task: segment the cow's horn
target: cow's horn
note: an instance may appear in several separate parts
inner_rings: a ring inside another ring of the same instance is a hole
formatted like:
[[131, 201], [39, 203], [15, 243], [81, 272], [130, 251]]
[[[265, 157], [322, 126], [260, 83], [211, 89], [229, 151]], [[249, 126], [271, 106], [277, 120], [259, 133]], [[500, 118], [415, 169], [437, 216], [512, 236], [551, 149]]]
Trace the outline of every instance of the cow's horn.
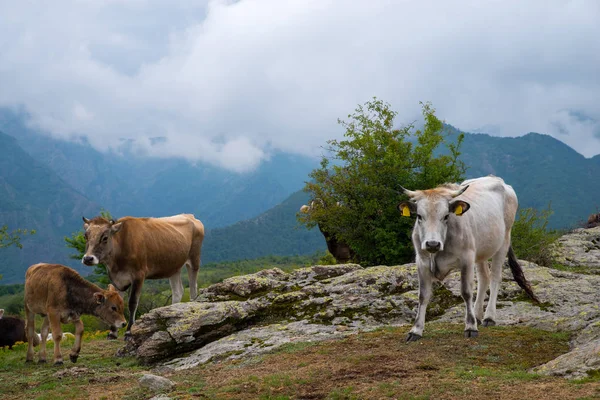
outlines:
[[466, 186], [452, 194], [452, 198], [454, 198], [460, 195], [468, 189], [469, 185]]
[[412, 191], [407, 189], [400, 185], [399, 185], [403, 192], [405, 194], [412, 198], [413, 197], [418, 193], [416, 191]]
[[88, 219], [84, 216], [82, 216], [82, 221], [83, 219], [84, 223], [90, 223], [90, 220]]

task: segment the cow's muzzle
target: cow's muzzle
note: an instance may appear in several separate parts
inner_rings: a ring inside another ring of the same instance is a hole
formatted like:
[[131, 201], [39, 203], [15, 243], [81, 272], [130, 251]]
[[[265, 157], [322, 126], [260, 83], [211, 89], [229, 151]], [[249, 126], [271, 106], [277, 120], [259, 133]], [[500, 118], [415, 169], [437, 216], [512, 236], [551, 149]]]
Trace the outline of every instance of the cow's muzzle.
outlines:
[[425, 249], [430, 253], [434, 254], [438, 252], [441, 248], [441, 243], [438, 241], [426, 241], [425, 245]]
[[84, 265], [91, 266], [98, 264], [98, 259], [96, 258], [98, 257], [85, 255], [82, 259], [82, 262]]

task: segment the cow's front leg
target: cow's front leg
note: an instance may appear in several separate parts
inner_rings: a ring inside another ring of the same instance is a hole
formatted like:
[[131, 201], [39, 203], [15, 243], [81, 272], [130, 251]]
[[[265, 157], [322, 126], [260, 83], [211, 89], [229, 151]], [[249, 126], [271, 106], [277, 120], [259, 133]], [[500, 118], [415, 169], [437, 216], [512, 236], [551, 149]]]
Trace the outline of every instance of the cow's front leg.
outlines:
[[465, 322], [465, 328], [464, 335], [468, 338], [478, 336], [477, 322], [475, 316], [473, 304], [473, 291], [474, 269], [473, 263], [467, 263], [469, 264], [464, 264], [461, 270], [461, 294], [464, 301], [466, 309]]
[[84, 327], [82, 320], [74, 321], [76, 331], [75, 332], [75, 342], [70, 354], [70, 360], [74, 363], [76, 363], [80, 353], [82, 338]]
[[130, 288], [128, 305], [129, 307], [129, 319], [125, 335], [126, 338], [131, 336], [131, 328], [135, 320], [135, 317], [143, 284], [143, 280], [134, 280]]
[[426, 315], [426, 310], [432, 294], [432, 285], [433, 277], [428, 264], [419, 263], [418, 266], [419, 292], [419, 303], [415, 323], [408, 335], [406, 340], [407, 342], [416, 341], [422, 338], [422, 337]]

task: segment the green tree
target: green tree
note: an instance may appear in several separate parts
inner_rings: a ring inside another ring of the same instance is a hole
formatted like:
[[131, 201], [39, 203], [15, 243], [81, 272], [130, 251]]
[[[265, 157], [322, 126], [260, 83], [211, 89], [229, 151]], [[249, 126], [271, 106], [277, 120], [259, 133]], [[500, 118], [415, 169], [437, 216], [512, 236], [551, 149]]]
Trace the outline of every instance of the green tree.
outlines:
[[[71, 237], [65, 237], [64, 239], [67, 247], [77, 251], [69, 256], [72, 259], [81, 260], [85, 254], [86, 242], [84, 231], [82, 230], [72, 233]], [[110, 281], [104, 264], [99, 264], [94, 267], [94, 273], [97, 277], [97, 282], [107, 285]], [[111, 213], [106, 210], [101, 210], [100, 215], [107, 219], [112, 219]]]
[[8, 230], [8, 226], [4, 225], [4, 226], [0, 227], [0, 248], [8, 247], [13, 245], [21, 249], [22, 249], [23, 245], [21, 243], [21, 237], [24, 235], [29, 235], [37, 233], [35, 230], [17, 229], [10, 232]]
[[401, 186], [411, 189], [423, 189], [435, 187], [440, 183], [462, 181], [465, 168], [459, 158], [459, 151], [464, 135], [460, 134], [455, 143], [446, 140], [443, 123], [435, 115], [435, 111], [429, 103], [421, 103], [424, 126], [419, 130], [412, 124], [397, 129], [393, 123], [397, 113], [391, 109], [389, 104], [375, 98], [357, 107], [354, 113], [348, 116], [348, 121], [337, 120], [346, 130], [344, 140], [329, 140], [329, 155], [323, 157], [319, 168], [312, 171], [304, 189], [316, 202], [310, 213], [298, 213], [298, 219], [309, 228], [319, 224], [321, 228], [345, 242], [355, 251], [361, 263], [368, 265], [404, 263], [412, 260], [414, 256], [411, 240], [413, 221], [407, 218], [401, 218], [396, 206], [405, 196], [399, 192]]

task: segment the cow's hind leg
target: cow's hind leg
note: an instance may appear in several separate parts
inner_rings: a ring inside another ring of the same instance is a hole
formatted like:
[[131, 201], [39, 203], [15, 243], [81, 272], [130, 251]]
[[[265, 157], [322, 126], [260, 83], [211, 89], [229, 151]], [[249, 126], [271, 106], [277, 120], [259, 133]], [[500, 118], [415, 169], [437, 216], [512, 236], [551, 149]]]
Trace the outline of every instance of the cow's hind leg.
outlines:
[[475, 304], [475, 315], [479, 324], [481, 324], [483, 320], [484, 310], [484, 302], [489, 286], [489, 281], [490, 279], [489, 274], [490, 272], [486, 261], [477, 263], [477, 294]]
[[416, 341], [422, 338], [426, 314], [426, 310], [432, 294], [432, 283], [433, 279], [428, 265], [420, 266], [418, 266], [419, 290], [419, 303], [415, 323], [408, 335], [406, 340], [407, 342]]
[[75, 342], [70, 354], [70, 360], [74, 363], [76, 363], [80, 353], [82, 338], [84, 327], [82, 320], [73, 321], [76, 329], [75, 334]]
[[184, 290], [182, 281], [181, 276], [181, 272], [180, 270], [169, 278], [171, 288], [172, 292], [172, 304], [179, 303], [183, 296]]
[[[26, 320], [27, 326], [28, 348], [26, 358], [26, 363], [33, 362], [34, 352], [34, 344], [33, 335], [35, 335], [35, 314], [29, 310], [26, 303], [25, 308], [27, 322]], [[40, 349], [41, 352], [41, 346]]]
[[468, 263], [463, 265], [461, 272], [461, 294], [465, 303], [466, 310], [465, 319], [465, 329], [464, 333], [465, 337], [474, 337], [478, 336], [477, 322], [475, 316], [473, 304], [473, 290], [474, 268], [473, 263]]
[[485, 313], [483, 323], [484, 326], [492, 326], [496, 325], [496, 304], [502, 278], [502, 269], [507, 252], [510, 245], [510, 236], [508, 236], [500, 250], [492, 257], [490, 292], [488, 303]]
[[198, 293], [198, 286], [197, 279], [200, 267], [200, 257], [199, 253], [197, 257], [192, 257], [186, 265], [188, 273], [189, 280], [190, 296], [190, 300], [196, 300]]

